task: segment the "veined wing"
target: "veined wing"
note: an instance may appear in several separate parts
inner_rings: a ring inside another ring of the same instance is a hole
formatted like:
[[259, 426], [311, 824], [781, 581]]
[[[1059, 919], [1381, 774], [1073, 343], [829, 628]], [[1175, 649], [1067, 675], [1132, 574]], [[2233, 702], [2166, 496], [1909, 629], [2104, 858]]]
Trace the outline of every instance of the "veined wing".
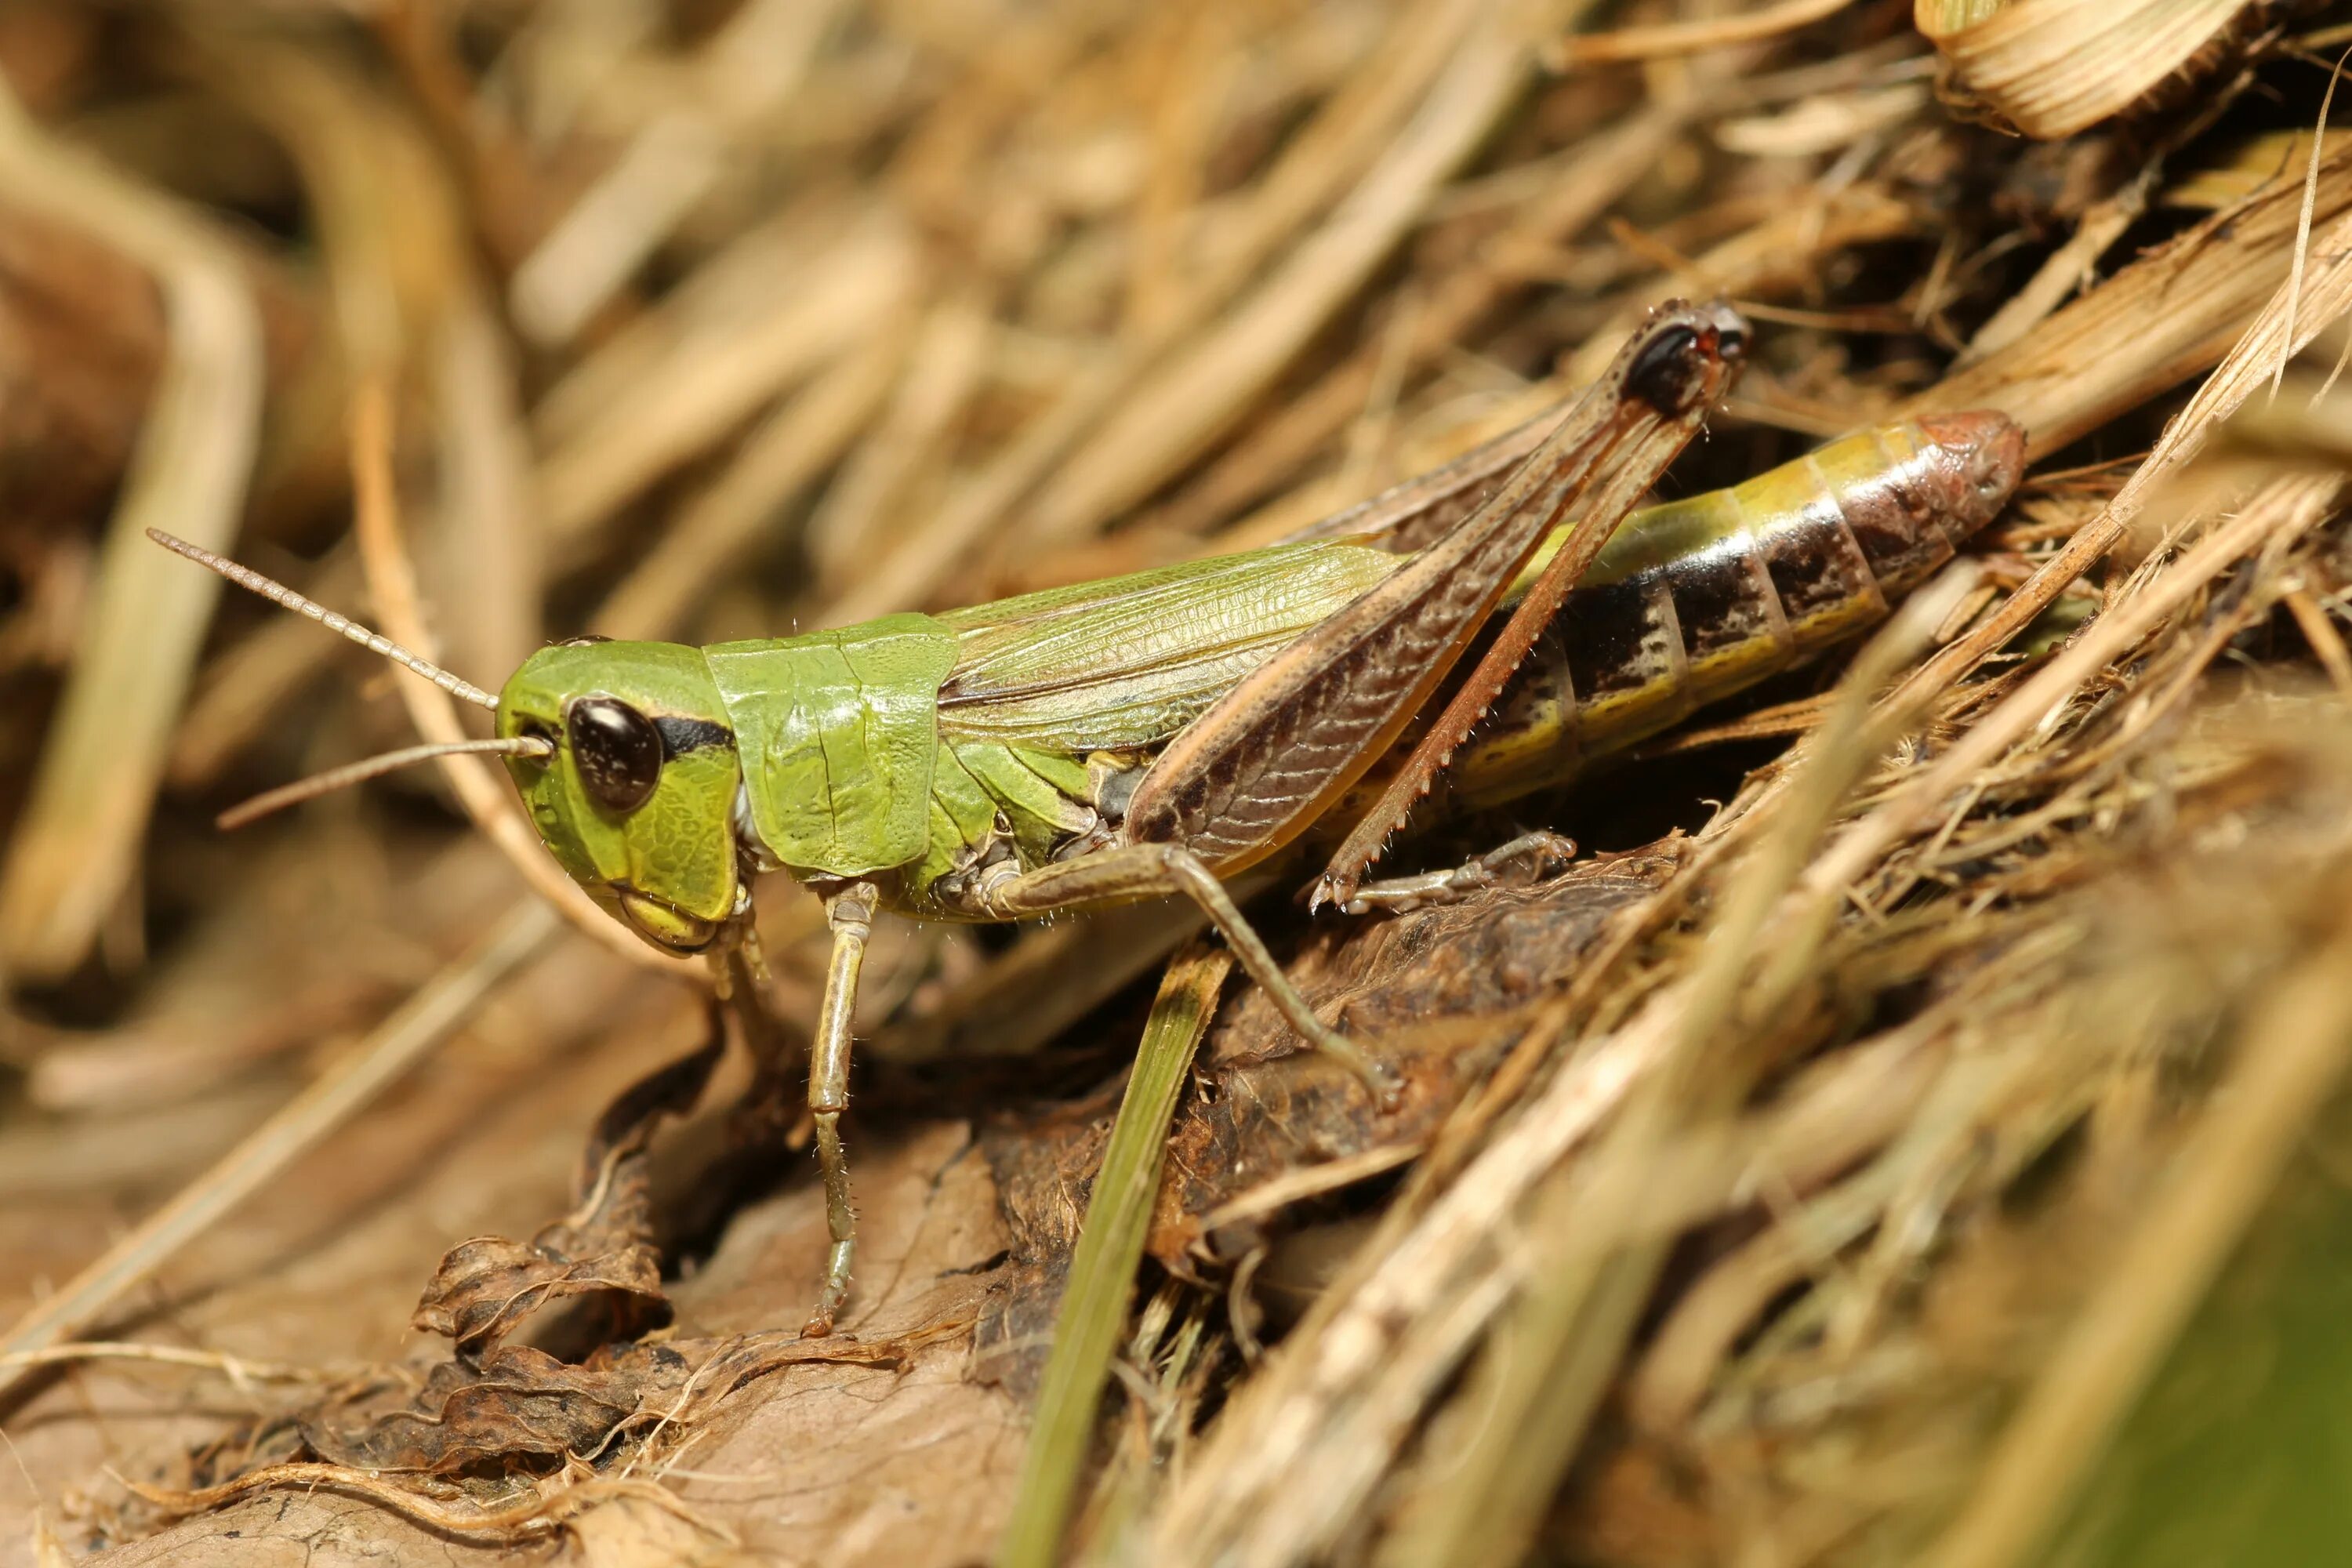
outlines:
[[[1366, 590], [1243, 679], [1159, 755], [1130, 801], [1119, 831], [1129, 844], [1181, 844], [1223, 875], [1278, 850], [1348, 789], [1381, 755], [1456, 660], [1541, 540], [1580, 503], [1588, 513], [1578, 536], [1597, 544], [1690, 436], [1744, 355], [1746, 326], [1727, 306], [1664, 308], [1503, 486], [1465, 521]], [[1423, 752], [1451, 749], [1522, 651], [1526, 626], [1549, 614], [1552, 580], [1589, 563], [1572, 545], [1537, 585], [1441, 720], [1399, 775], [1410, 805], [1438, 763]], [[1374, 858], [1350, 838], [1327, 883], [1355, 876]]]
[[1276, 651], [1399, 568], [1401, 557], [1349, 540], [1331, 539], [1277, 546], [992, 602], [940, 616], [959, 637], [959, 658], [940, 695], [940, 724], [948, 733], [1019, 742], [1066, 752], [1140, 748], [1162, 743]]

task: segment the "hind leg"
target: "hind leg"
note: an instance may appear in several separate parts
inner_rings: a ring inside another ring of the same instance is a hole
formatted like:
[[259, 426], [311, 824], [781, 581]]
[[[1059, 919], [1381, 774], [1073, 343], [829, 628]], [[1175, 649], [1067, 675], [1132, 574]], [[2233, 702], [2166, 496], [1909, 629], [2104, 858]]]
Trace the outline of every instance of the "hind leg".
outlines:
[[1218, 879], [1197, 856], [1175, 845], [1148, 844], [1118, 847], [1012, 875], [971, 889], [961, 898], [961, 912], [995, 920], [1014, 920], [1085, 903], [1178, 894], [1192, 899], [1217, 929], [1244, 968], [1303, 1039], [1347, 1067], [1384, 1103], [1394, 1100], [1397, 1089], [1392, 1070], [1367, 1057], [1352, 1041], [1317, 1019]]

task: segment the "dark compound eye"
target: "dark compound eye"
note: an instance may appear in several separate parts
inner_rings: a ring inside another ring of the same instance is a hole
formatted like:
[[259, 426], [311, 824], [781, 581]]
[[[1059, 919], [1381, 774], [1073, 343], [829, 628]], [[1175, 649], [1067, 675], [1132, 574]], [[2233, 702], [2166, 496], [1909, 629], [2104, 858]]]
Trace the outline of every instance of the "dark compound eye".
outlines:
[[592, 697], [574, 701], [568, 710], [566, 721], [573, 757], [586, 792], [598, 805], [623, 816], [644, 805], [657, 786], [664, 758], [662, 741], [653, 722], [633, 706], [612, 697]]
[[1744, 328], [1735, 325], [1727, 325], [1718, 329], [1717, 338], [1718, 354], [1727, 360], [1737, 361], [1745, 356], [1748, 342], [1748, 335]]
[[1698, 341], [1697, 333], [1691, 328], [1678, 323], [1662, 330], [1640, 351], [1627, 374], [1626, 388], [1629, 395], [1640, 398], [1666, 417], [1675, 417], [1684, 411], [1696, 389], [1694, 358]]

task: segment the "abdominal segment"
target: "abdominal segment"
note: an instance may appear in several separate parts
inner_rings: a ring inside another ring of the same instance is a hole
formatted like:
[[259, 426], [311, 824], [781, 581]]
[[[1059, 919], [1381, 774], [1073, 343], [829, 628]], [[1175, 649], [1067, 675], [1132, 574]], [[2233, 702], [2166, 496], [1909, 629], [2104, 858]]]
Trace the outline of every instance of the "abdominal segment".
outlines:
[[1743, 689], [1879, 621], [1897, 598], [1950, 558], [1957, 544], [1992, 516], [2015, 481], [2017, 428], [1995, 415], [1866, 429], [1741, 485], [1647, 510], [1628, 520], [1566, 603], [1492, 713], [1453, 760], [1446, 792], [1464, 805], [1492, 805], [1569, 778], [1588, 760], [1659, 733], [1703, 705]]

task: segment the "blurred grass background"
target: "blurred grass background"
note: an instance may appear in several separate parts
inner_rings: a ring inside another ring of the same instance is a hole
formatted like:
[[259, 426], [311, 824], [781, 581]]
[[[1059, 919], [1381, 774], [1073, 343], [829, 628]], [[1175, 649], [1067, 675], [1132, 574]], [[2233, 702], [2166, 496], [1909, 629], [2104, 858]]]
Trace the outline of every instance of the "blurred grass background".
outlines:
[[[1729, 483], [1872, 419], [1990, 405], [2028, 426], [2034, 479], [1977, 548], [1980, 582], [1892, 704], [1912, 725], [1842, 752], [1816, 740], [1836, 668], [1783, 677], [1695, 744], [1435, 837], [1430, 865], [1534, 822], [1637, 858], [1483, 903], [1338, 932], [1260, 907], [1306, 980], [1375, 1020], [1431, 1088], [1412, 1126], [1350, 1121], [1236, 990], [1181, 1102], [1163, 1203], [1068, 1551], [1169, 1562], [2333, 1563], [2343, 1355], [2335, 1348], [2346, 806], [2347, 557], [2337, 517], [2352, 151], [2325, 121], [2347, 21], [2336, 5], [1496, 0], [5, 0], [0, 16], [0, 1307], [35, 1342], [137, 1340], [215, 1361], [11, 1363], [5, 1420], [28, 1483], [0, 1526], [0, 1561], [247, 1562], [299, 1541], [316, 1560], [973, 1561], [1004, 1524], [1076, 1207], [1176, 922], [1136, 913], [1020, 935], [886, 929], [875, 954], [854, 1147], [871, 1240], [861, 1332], [922, 1340], [892, 1369], [795, 1367], [746, 1385], [668, 1466], [682, 1511], [591, 1485], [547, 1541], [434, 1534], [350, 1496], [260, 1497], [173, 1523], [109, 1478], [183, 1485], [284, 1455], [328, 1389], [441, 1355], [402, 1326], [444, 1248], [559, 1214], [584, 1131], [617, 1089], [693, 1044], [700, 1010], [686, 987], [550, 919], [431, 773], [395, 777], [225, 838], [211, 815], [257, 788], [414, 738], [401, 695], [374, 662], [144, 543], [149, 524], [215, 545], [360, 618], [390, 616], [351, 532], [353, 409], [382, 388], [421, 628], [450, 668], [491, 687], [540, 639], [585, 631], [718, 641], [975, 599], [1262, 542], [1443, 460], [1580, 387], [1654, 302], [1726, 294], [1763, 328], [1757, 365], [1668, 489]], [[721, 1337], [799, 1321], [823, 1247], [803, 1161], [727, 1162], [722, 1093], [656, 1155], [680, 1331]], [[121, 1273], [87, 1271], [206, 1186], [215, 1160], [358, 1059], [388, 1081]], [[824, 955], [806, 896], [773, 879], [761, 908], [780, 1018], [813, 1016]], [[1742, 879], [1775, 902], [1766, 941], [1710, 960]], [[1199, 1222], [1256, 1192], [1280, 1194], [1220, 1253]], [[1319, 1383], [1306, 1371], [1371, 1324], [1382, 1353]], [[221, 1375], [223, 1354], [320, 1373], [269, 1384]], [[1594, 1131], [1546, 1144], [1537, 1118], [1591, 1102]], [[1637, 1084], [1753, 1082], [1736, 1105]]]

